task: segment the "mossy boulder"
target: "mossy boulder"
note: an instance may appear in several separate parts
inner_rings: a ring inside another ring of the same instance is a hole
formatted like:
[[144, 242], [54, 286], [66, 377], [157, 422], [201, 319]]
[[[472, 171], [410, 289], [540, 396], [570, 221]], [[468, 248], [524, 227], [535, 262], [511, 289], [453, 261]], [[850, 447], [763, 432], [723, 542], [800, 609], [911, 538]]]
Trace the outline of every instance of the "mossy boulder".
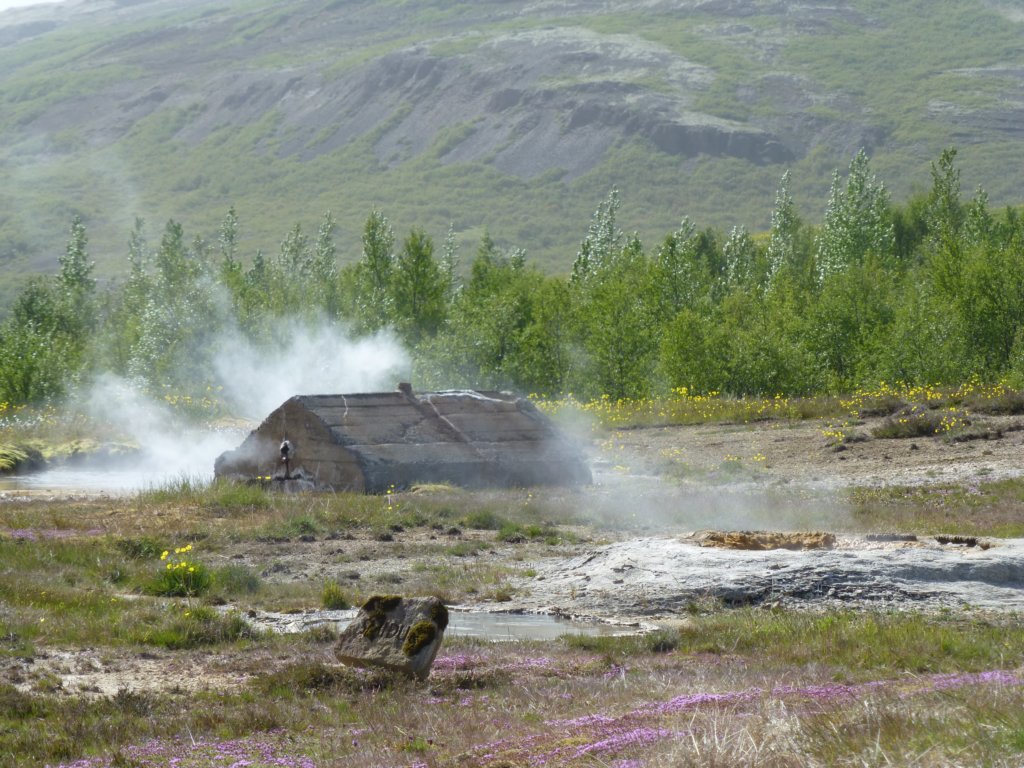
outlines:
[[434, 597], [420, 598], [405, 598], [395, 595], [374, 595], [365, 602], [356, 618], [342, 634], [335, 650], [337, 658], [345, 664], [363, 667], [381, 667], [422, 680], [427, 678], [442, 641], [448, 622], [448, 611], [441, 601]]

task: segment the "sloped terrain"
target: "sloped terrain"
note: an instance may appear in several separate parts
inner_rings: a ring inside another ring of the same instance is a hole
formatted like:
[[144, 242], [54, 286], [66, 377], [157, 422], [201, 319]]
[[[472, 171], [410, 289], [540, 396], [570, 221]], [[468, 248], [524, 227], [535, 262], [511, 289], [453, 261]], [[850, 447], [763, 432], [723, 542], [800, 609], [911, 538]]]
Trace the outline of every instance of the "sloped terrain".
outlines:
[[375, 205], [391, 215], [399, 231], [422, 225], [440, 235], [450, 222], [470, 242], [487, 227], [498, 241], [523, 247], [551, 269], [567, 269], [592, 209], [613, 184], [623, 190], [623, 225], [657, 239], [687, 214], [701, 225], [765, 227], [781, 172], [793, 167], [795, 189], [816, 219], [831, 172], [862, 146], [875, 156], [875, 167], [899, 194], [928, 183], [927, 165], [944, 145], [961, 146], [966, 189], [984, 183], [996, 204], [1024, 197], [1020, 174], [1011, 174], [1022, 124], [1020, 17], [1007, 3], [903, 4], [896, 8], [866, 0], [802, 4], [745, 0], [628, 3], [384, 2], [239, 1], [223, 3], [69, 1], [0, 13], [0, 164], [7, 182], [0, 194], [0, 266], [6, 275], [54, 267], [72, 215], [84, 215], [102, 271], [119, 271], [131, 222], [141, 215], [157, 226], [172, 216], [199, 234], [210, 235], [229, 206], [236, 204], [251, 248], [272, 249], [294, 221], [314, 222], [328, 208], [339, 218], [343, 258], [356, 258], [360, 224]]

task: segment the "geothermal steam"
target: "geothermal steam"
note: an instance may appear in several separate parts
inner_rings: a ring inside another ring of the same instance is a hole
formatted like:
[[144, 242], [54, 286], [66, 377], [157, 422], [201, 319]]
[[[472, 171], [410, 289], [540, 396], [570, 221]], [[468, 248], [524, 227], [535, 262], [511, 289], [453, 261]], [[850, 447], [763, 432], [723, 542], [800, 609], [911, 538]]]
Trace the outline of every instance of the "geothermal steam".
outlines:
[[[386, 333], [356, 340], [334, 325], [311, 330], [293, 323], [281, 332], [285, 342], [275, 349], [258, 348], [236, 334], [222, 336], [217, 347], [222, 350], [210, 375], [221, 388], [220, 395], [233, 414], [257, 421], [293, 395], [356, 392], [393, 389], [399, 377], [408, 372], [408, 357], [396, 341]], [[186, 424], [167, 404], [148, 396], [130, 382], [112, 374], [99, 375], [81, 403], [89, 415], [115, 432], [128, 437], [141, 447], [142, 455], [131, 467], [131, 473], [121, 472], [111, 482], [120, 488], [144, 488], [184, 478], [205, 480], [212, 476], [214, 459], [223, 451], [235, 447], [244, 435], [245, 429], [200, 430]]]
[[388, 333], [357, 339], [348, 338], [338, 327], [326, 327], [311, 331], [296, 325], [283, 334], [284, 342], [272, 350], [256, 348], [247, 340], [236, 340], [222, 346], [224, 351], [216, 362], [216, 375], [230, 408], [239, 415], [260, 420], [290, 397], [299, 394], [334, 394], [394, 389], [403, 370], [408, 371], [408, 356]]

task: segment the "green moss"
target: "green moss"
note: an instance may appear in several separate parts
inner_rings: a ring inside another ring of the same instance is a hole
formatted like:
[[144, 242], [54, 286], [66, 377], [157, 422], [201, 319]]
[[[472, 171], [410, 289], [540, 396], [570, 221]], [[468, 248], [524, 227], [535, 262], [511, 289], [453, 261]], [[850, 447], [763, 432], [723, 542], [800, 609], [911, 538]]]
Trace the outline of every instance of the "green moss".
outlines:
[[397, 595], [373, 595], [366, 600], [361, 608], [368, 613], [386, 612], [396, 609], [402, 600], [402, 597]]
[[[402, 650], [406, 656], [411, 657], [417, 654], [432, 642], [436, 638], [438, 630], [433, 621], [423, 620], [413, 625], [408, 632]], [[447, 619], [447, 613], [445, 610], [445, 619]]]
[[444, 631], [448, 625], [449, 619], [449, 614], [447, 609], [442, 603], [438, 602], [431, 608], [430, 615], [431, 619], [437, 627], [439, 631]]
[[402, 596], [394, 595], [373, 595], [364, 602], [362, 609], [367, 615], [366, 624], [363, 629], [362, 634], [364, 638], [371, 641], [376, 639], [386, 620], [386, 614], [398, 607], [402, 600]]

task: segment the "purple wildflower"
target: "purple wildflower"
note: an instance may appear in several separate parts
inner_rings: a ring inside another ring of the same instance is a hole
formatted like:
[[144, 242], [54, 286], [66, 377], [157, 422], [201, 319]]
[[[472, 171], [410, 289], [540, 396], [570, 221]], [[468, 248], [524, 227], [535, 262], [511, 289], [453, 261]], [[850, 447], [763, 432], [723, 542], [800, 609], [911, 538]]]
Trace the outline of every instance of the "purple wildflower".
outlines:
[[[221, 768], [316, 768], [315, 763], [309, 757], [289, 755], [282, 749], [284, 741], [282, 732], [255, 734], [248, 738], [218, 742], [192, 741], [186, 743], [164, 740], [154, 740], [141, 745], [124, 747], [120, 752], [130, 761], [144, 765], [165, 765], [180, 768], [205, 768], [212, 765]], [[112, 755], [82, 759], [61, 765], [56, 768], [110, 768], [115, 764]]]
[[[779, 698], [799, 697], [822, 703], [859, 700], [872, 693], [888, 689], [903, 689], [910, 695], [982, 684], [995, 685], [1024, 685], [1024, 676], [1009, 671], [994, 670], [985, 672], [935, 675], [921, 679], [908, 689], [907, 680], [882, 680], [850, 685], [834, 684], [795, 686], [778, 686], [768, 691], [757, 687], [721, 693], [689, 693], [661, 702], [646, 703], [618, 716], [595, 713], [570, 719], [546, 721], [551, 732], [513, 740], [505, 739], [483, 745], [476, 750], [484, 764], [497, 760], [513, 759], [536, 766], [550, 765], [554, 762], [570, 762], [582, 757], [613, 754], [629, 748], [641, 748], [665, 739], [678, 737], [681, 733], [656, 724], [658, 719], [708, 706], [746, 706], [768, 696]], [[614, 764], [618, 768], [640, 768], [640, 761], [623, 760]], [[577, 739], [570, 745], [558, 745], [568, 731]], [[579, 744], [579, 738], [587, 738], [591, 739]]]

